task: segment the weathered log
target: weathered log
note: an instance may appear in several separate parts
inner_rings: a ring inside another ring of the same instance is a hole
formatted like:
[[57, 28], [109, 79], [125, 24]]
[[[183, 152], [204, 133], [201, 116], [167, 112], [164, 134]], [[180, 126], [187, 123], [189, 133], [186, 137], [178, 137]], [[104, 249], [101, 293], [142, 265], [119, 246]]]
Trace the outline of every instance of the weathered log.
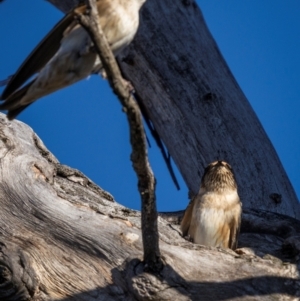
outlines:
[[[9, 122], [0, 114], [0, 300], [98, 300], [298, 300], [300, 296], [299, 265], [300, 243], [299, 234], [300, 222], [293, 218], [260, 210], [265, 208], [299, 218], [299, 206], [294, 192], [273, 148], [251, 108], [229, 71], [205, 25], [201, 13], [193, 1], [168, 1], [149, 0], [142, 12], [141, 30], [121, 63], [125, 75], [134, 85], [141, 104], [172, 154], [190, 189], [194, 192], [198, 189], [202, 169], [210, 160], [221, 158], [227, 160], [234, 166], [244, 204], [241, 235], [239, 241], [240, 249], [236, 252], [200, 246], [186, 241], [180, 236], [178, 224], [183, 212], [162, 214], [158, 221], [161, 251], [165, 265], [159, 276], [143, 273], [140, 213], [117, 204], [111, 196], [78, 171], [60, 164], [29, 127], [18, 121]], [[68, 10], [76, 1], [50, 1], [62, 9]], [[244, 208], [253, 206], [258, 210]]]
[[241, 249], [236, 253], [230, 250], [204, 247], [186, 241], [180, 236], [178, 223], [183, 213], [163, 214], [158, 219], [161, 250], [165, 265], [159, 277], [143, 272], [141, 261], [143, 255], [141, 233], [140, 213], [126, 208], [115, 202], [111, 196], [78, 171], [60, 164], [28, 126], [18, 121], [8, 122], [2, 113], [0, 119], [0, 207], [0, 300], [79, 300], [92, 301], [107, 300], [285, 300], [295, 300], [300, 297], [299, 262], [299, 241], [300, 222], [294, 219], [272, 213], [245, 209], [243, 217], [242, 232], [239, 242]]

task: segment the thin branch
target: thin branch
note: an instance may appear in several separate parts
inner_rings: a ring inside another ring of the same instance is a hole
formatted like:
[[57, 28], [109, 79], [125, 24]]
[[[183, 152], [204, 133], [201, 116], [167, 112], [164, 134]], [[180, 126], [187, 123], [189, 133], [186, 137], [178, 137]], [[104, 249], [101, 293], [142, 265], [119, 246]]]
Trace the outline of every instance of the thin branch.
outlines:
[[87, 0], [87, 10], [86, 14], [76, 14], [80, 23], [87, 31], [90, 35], [107, 75], [108, 80], [114, 92], [118, 97], [127, 115], [130, 131], [130, 140], [132, 147], [131, 159], [133, 166], [138, 178], [138, 188], [141, 196], [142, 206], [142, 231], [145, 267], [150, 271], [157, 271], [161, 269], [162, 264], [159, 247], [158, 237], [157, 216], [155, 190], [156, 182], [148, 160], [146, 139], [140, 110], [130, 91], [129, 86], [125, 85], [125, 81], [122, 77], [118, 66], [105, 37], [102, 29], [98, 21], [98, 13], [95, 0]]

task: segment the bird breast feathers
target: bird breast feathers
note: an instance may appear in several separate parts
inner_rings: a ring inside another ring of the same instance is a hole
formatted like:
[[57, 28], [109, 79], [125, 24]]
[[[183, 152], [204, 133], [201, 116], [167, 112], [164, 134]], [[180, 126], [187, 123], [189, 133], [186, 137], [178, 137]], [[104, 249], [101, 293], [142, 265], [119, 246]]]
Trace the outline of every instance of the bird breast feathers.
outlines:
[[[118, 1], [114, 1], [115, 5], [107, 5], [105, 0], [97, 2], [98, 7], [99, 21], [102, 29], [115, 55], [132, 41], [139, 25], [139, 19], [138, 8], [133, 7], [128, 11], [128, 5], [123, 4]], [[86, 31], [79, 25], [74, 22], [64, 33], [64, 38], [62, 42], [63, 52], [73, 50], [80, 47], [84, 48], [91, 44], [90, 38]], [[137, 6], [136, 2], [126, 0], [133, 5]]]
[[229, 210], [236, 205], [240, 203], [239, 197], [237, 191], [238, 190], [227, 190], [229, 191], [217, 192], [205, 192], [199, 195], [198, 197], [200, 201], [199, 205], [200, 205], [202, 209], [209, 208], [228, 210]]
[[199, 197], [194, 206], [192, 222], [190, 231], [194, 239], [194, 242], [206, 245], [212, 245], [224, 247], [231, 247], [226, 244], [229, 242], [231, 231], [236, 232], [239, 222], [241, 211], [241, 204], [238, 195], [236, 191], [232, 191], [224, 194], [216, 193], [206, 193]]
[[198, 221], [195, 223], [199, 223], [200, 228], [207, 228], [210, 224], [215, 229], [219, 227], [225, 223], [240, 215], [241, 211], [241, 204], [237, 192], [231, 192], [226, 194], [212, 193], [206, 193], [199, 197], [194, 206], [193, 215], [193, 220]]

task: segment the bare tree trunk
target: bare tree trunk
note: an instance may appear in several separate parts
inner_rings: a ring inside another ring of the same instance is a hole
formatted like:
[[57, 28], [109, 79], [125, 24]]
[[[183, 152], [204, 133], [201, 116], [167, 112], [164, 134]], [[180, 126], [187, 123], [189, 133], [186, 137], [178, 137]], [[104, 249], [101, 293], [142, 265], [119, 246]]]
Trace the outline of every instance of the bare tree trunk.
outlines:
[[[206, 25], [200, 10], [194, 1], [148, 0], [141, 11], [141, 22], [138, 34], [125, 55], [120, 61], [125, 77], [131, 81], [136, 89], [139, 100], [169, 151], [185, 180], [188, 187], [195, 195], [198, 191], [203, 168], [216, 159], [226, 160], [233, 166], [237, 179], [240, 194], [244, 207], [268, 210], [300, 219], [300, 206], [293, 188], [272, 145], [248, 101], [231, 73]], [[60, 1], [47, 0], [65, 11], [67, 6]], [[68, 1], [70, 5], [79, 1]]]
[[[144, 272], [141, 263], [143, 254], [142, 249], [140, 213], [117, 204], [111, 196], [78, 171], [60, 164], [29, 127], [18, 121], [8, 122], [1, 113], [0, 120], [0, 301], [73, 300], [77, 301], [126, 300], [296, 300], [300, 298], [299, 262], [300, 246], [300, 222], [290, 217], [263, 211], [265, 209], [299, 218], [299, 206], [296, 196], [272, 146], [249, 104], [231, 74], [206, 27], [201, 14], [193, 1], [149, 0], [142, 10], [141, 28], [138, 35], [121, 64], [124, 74], [134, 85], [141, 103], [175, 160], [191, 190], [196, 193], [204, 165], [215, 159], [225, 159], [232, 164], [236, 172], [244, 205], [241, 234], [237, 253], [232, 251], [205, 247], [187, 242], [180, 236], [178, 224], [183, 213], [163, 214], [158, 219], [161, 252], [165, 264], [160, 274], [156, 276]], [[77, 1], [60, 1], [48, 0], [64, 11], [68, 9]]]

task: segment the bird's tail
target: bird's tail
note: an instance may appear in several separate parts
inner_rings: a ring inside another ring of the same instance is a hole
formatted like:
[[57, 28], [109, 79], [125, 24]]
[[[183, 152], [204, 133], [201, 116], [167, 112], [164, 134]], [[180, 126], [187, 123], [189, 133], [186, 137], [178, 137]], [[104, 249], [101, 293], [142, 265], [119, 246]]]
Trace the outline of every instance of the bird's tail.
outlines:
[[7, 117], [9, 120], [13, 120], [19, 114], [27, 107], [31, 104], [22, 104], [21, 100], [28, 90], [34, 81], [32, 81], [14, 93], [9, 96], [1, 105], [0, 103], [0, 110], [7, 110]]
[[13, 76], [12, 74], [11, 77], [10, 75], [7, 79], [1, 80], [0, 81], [0, 87], [5, 86], [7, 85]]

